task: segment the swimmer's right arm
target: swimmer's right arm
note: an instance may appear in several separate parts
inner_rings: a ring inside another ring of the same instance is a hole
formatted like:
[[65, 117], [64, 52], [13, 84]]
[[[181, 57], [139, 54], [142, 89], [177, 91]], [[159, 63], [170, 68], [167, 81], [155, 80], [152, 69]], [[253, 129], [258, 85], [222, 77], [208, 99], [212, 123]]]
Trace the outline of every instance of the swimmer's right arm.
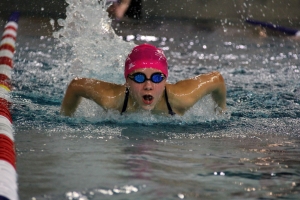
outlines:
[[94, 79], [82, 78], [76, 78], [72, 80], [67, 89], [62, 103], [61, 110], [61, 114], [68, 116], [72, 116], [75, 112], [80, 102], [82, 97], [92, 100], [100, 106], [105, 109], [115, 109], [120, 110], [122, 105], [122, 101], [121, 101], [124, 97], [125, 90], [125, 86], [98, 80]]
[[103, 101], [100, 100], [105, 97], [108, 83], [98, 80], [94, 79], [82, 78], [74, 78], [69, 85], [66, 91], [61, 107], [61, 114], [68, 116], [73, 116], [83, 96], [83, 98], [91, 99], [101, 106], [103, 106]]
[[86, 79], [82, 79], [76, 78], [72, 80], [67, 89], [61, 106], [61, 114], [67, 116], [72, 116], [75, 112], [81, 100], [82, 96], [86, 96], [86, 89], [84, 86], [85, 81], [86, 83]]

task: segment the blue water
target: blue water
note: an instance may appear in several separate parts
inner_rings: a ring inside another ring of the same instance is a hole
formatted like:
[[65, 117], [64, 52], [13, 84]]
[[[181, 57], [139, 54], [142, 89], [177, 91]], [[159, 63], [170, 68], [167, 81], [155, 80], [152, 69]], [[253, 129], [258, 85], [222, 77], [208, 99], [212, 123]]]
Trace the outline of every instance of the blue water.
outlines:
[[[290, 38], [271, 36], [267, 38], [261, 38], [254, 34], [250, 26], [222, 26], [182, 20], [155, 20], [142, 23], [130, 22], [112, 22], [101, 11], [101, 7], [88, 4], [82, 7], [78, 5], [70, 8], [67, 19], [59, 22], [62, 26], [53, 30], [50, 25], [53, 21], [47, 20], [51, 34], [19, 34], [13, 74], [12, 110], [15, 132], [20, 199], [229, 199], [298, 199], [300, 191], [300, 141], [299, 137], [300, 125], [300, 66], [299, 41]], [[72, 78], [78, 76], [98, 78], [118, 83], [123, 83], [122, 64], [127, 54], [134, 44], [148, 42], [164, 49], [169, 61], [170, 69], [168, 82], [175, 82], [179, 80], [215, 70], [220, 71], [225, 78], [227, 89], [227, 111], [222, 115], [215, 115], [210, 96], [205, 97], [183, 116], [165, 117], [152, 115], [146, 112], [121, 116], [115, 111], [105, 112], [93, 102], [84, 99], [73, 118], [61, 116], [59, 112], [65, 89]], [[79, 12], [85, 15], [73, 15]]]

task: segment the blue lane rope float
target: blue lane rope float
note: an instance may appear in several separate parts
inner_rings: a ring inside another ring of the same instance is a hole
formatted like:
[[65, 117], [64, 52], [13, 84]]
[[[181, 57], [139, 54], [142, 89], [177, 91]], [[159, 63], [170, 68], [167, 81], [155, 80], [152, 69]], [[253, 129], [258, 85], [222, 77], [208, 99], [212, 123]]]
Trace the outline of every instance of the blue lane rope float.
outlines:
[[10, 97], [11, 87], [11, 73], [13, 66], [13, 58], [15, 51], [15, 45], [17, 33], [18, 26], [19, 12], [13, 12], [10, 17], [4, 28], [0, 44], [0, 200], [15, 200], [19, 199], [18, 194], [17, 180], [16, 163], [16, 157], [14, 141], [14, 136], [12, 124], [12, 119], [10, 111], [11, 101]]
[[269, 28], [269, 29], [281, 32], [289, 36], [295, 36], [300, 37], [300, 30], [289, 28], [281, 26], [266, 22], [259, 21], [251, 19], [247, 19], [246, 22], [247, 23], [251, 24], [252, 25], [260, 26], [265, 28]]

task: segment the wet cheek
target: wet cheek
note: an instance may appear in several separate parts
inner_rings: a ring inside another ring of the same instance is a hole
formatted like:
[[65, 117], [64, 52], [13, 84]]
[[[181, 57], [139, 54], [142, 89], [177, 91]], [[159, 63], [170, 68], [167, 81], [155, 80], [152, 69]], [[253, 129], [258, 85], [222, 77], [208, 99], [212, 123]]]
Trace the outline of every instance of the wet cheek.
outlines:
[[131, 85], [129, 88], [131, 89], [129, 90], [135, 93], [140, 92], [142, 89], [141, 85], [134, 84], [136, 85]]
[[142, 92], [142, 87], [131, 87], [130, 90], [130, 92], [135, 99], [138, 100], [140, 96], [140, 95]]
[[162, 94], [164, 90], [164, 87], [160, 86], [154, 85], [154, 89], [155, 93], [153, 93], [157, 96], [155, 97], [160, 97]]

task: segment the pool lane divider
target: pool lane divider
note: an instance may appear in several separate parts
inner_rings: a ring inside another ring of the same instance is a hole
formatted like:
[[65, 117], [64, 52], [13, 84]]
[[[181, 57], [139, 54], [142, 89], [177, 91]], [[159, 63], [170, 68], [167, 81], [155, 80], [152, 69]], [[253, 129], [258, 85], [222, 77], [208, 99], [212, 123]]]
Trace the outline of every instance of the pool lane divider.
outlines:
[[17, 179], [16, 164], [16, 155], [14, 141], [14, 135], [12, 123], [12, 117], [10, 112], [11, 102], [10, 93], [12, 88], [11, 85], [11, 72], [13, 68], [13, 58], [15, 51], [15, 45], [17, 33], [18, 26], [19, 12], [13, 12], [10, 17], [4, 28], [0, 44], [0, 200], [19, 200], [18, 193]]
[[255, 20], [251, 19], [247, 19], [246, 22], [247, 23], [252, 25], [259, 26], [273, 30], [281, 32], [289, 36], [293, 36], [300, 37], [300, 30], [286, 27], [281, 26], [271, 23]]

